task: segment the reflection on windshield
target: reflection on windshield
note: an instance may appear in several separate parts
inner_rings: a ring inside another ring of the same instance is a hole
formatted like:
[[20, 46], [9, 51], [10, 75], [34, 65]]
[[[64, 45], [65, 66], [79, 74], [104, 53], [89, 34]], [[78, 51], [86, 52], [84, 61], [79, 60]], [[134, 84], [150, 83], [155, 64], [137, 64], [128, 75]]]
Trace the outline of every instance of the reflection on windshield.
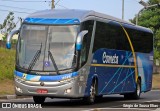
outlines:
[[53, 56], [58, 67], [58, 69], [65, 69], [63, 68], [67, 69], [72, 67], [72, 63], [74, 58], [75, 50], [75, 44], [77, 33], [77, 32], [73, 26], [58, 26], [60, 27], [55, 26], [51, 26], [49, 29], [50, 35], [49, 41], [50, 45], [50, 50], [53, 55]]
[[[41, 46], [41, 52], [35, 63], [31, 69], [33, 70], [42, 71], [51, 71], [62, 70], [68, 69], [73, 67], [75, 63], [74, 59], [75, 55], [75, 43], [78, 30], [78, 26], [77, 25], [57, 26], [49, 26], [31, 25], [23, 25], [21, 29], [20, 36], [20, 38], [18, 42], [17, 58], [17, 62], [20, 67], [26, 69], [26, 71], [29, 67], [29, 66], [35, 57], [34, 57]], [[49, 50], [55, 62], [55, 64], [54, 65], [53, 61], [49, 55]], [[57, 69], [55, 66], [56, 63]]]

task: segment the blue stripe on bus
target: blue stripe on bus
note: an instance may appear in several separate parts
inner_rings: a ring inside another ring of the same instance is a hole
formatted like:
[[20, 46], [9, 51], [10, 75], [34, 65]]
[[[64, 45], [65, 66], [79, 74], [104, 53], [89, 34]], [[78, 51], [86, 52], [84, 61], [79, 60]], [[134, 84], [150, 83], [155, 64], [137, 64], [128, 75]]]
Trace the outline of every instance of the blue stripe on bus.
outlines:
[[42, 24], [49, 24], [47, 25], [52, 24], [50, 25], [55, 24], [78, 24], [81, 22], [79, 20], [75, 18], [69, 19], [53, 19], [45, 18], [47, 19], [41, 18], [27, 18], [23, 21], [29, 23]]
[[132, 72], [123, 79], [119, 84], [114, 87], [113, 88], [109, 93], [109, 94], [113, 93], [115, 89], [125, 81], [128, 80], [126, 79], [133, 75], [134, 72], [136, 72], [134, 71]]
[[[44, 76], [36, 75], [27, 74], [17, 71], [15, 71], [15, 76], [19, 77], [20, 78], [25, 79], [27, 81], [47, 81], [45, 82], [54, 81], [60, 81], [64, 79], [67, 79], [75, 77], [79, 74], [76, 72], [71, 73], [67, 74], [52, 76], [47, 75], [49, 76], [45, 75], [47, 76], [42, 75]], [[25, 74], [25, 78], [24, 76]]]
[[76, 44], [76, 50], [81, 50], [82, 46], [82, 44]]
[[[126, 86], [123, 84], [126, 84], [128, 80], [130, 81], [134, 81], [134, 77], [132, 77], [132, 75], [134, 76], [134, 71], [135, 73], [134, 67], [114, 67], [115, 66], [117, 65], [113, 64], [112, 63], [113, 67], [106, 67], [104, 66], [105, 64], [103, 62], [103, 53], [106, 52], [106, 54], [111, 55], [111, 56], [115, 55], [119, 57], [118, 60], [118, 66], [133, 66], [133, 53], [128, 51], [118, 51], [106, 49], [100, 49], [96, 51], [93, 56], [93, 60], [96, 60], [96, 64], [102, 64], [102, 66], [92, 66], [91, 68], [87, 85], [88, 86], [85, 91], [85, 95], [89, 95], [90, 86], [92, 82], [92, 78], [94, 77], [95, 69], [96, 67], [96, 73], [98, 76], [98, 81], [105, 81], [105, 84], [104, 82], [100, 82], [98, 83], [99, 85], [98, 94], [107, 94], [121, 92], [121, 91], [126, 92]], [[130, 87], [129, 87], [128, 91], [132, 91], [136, 88]], [[134, 84], [133, 86], [135, 85], [135, 81], [134, 83], [131, 83], [131, 85]], [[106, 65], [109, 65], [108, 62]]]
[[14, 73], [15, 75], [21, 78], [23, 77], [23, 73], [19, 72], [15, 70]]

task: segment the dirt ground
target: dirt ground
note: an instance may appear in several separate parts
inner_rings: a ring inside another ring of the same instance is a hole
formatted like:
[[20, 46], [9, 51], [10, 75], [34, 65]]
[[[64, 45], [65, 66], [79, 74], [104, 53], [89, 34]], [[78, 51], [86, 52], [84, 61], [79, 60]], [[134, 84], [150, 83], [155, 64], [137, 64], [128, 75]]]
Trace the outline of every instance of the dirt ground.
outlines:
[[4, 95], [9, 94], [7, 95], [14, 94], [14, 82], [15, 81], [11, 80], [7, 79], [9, 80], [4, 80], [0, 81], [0, 95]]
[[155, 89], [160, 89], [160, 74], [154, 74], [153, 77], [152, 88]]

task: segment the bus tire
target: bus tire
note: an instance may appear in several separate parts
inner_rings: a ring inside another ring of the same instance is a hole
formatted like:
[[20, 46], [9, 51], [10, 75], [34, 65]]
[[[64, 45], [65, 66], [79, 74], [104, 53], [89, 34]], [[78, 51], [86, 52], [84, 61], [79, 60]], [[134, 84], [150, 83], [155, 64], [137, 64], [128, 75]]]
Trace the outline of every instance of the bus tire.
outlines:
[[92, 82], [90, 89], [90, 92], [88, 97], [85, 97], [82, 99], [86, 102], [85, 103], [89, 104], [93, 104], [95, 102], [96, 94], [96, 86], [97, 82], [95, 78]]
[[97, 97], [96, 95], [95, 101], [98, 102], [102, 101], [103, 97], [103, 95], [98, 95]]
[[41, 96], [33, 96], [33, 99], [36, 104], [43, 104], [45, 100], [45, 97]]
[[126, 100], [131, 99], [131, 95], [130, 94], [132, 93], [126, 93], [128, 94], [124, 94], [124, 97]]
[[126, 94], [124, 94], [124, 98], [127, 99], [140, 99], [141, 91], [141, 81], [138, 79], [136, 86], [136, 88], [135, 92]]
[[141, 91], [141, 81], [138, 79], [136, 86], [136, 90], [132, 95], [133, 99], [140, 99]]

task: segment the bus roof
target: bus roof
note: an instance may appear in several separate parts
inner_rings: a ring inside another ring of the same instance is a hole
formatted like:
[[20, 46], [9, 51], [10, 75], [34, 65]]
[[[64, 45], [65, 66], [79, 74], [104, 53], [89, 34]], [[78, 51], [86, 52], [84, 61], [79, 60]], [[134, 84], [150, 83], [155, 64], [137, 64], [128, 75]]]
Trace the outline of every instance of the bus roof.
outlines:
[[93, 19], [94, 21], [95, 17], [97, 19], [105, 19], [113, 21], [118, 22], [125, 25], [125, 26], [136, 29], [149, 32], [152, 33], [152, 31], [148, 28], [143, 27], [139, 26], [136, 26], [135, 24], [125, 21], [121, 19], [116, 18], [112, 16], [104, 14], [90, 10], [85, 10], [69, 9], [55, 9], [51, 10], [45, 10], [39, 11], [29, 15], [27, 18], [31, 18], [48, 19], [78, 19], [80, 23], [81, 22], [82, 22], [88, 19]]

